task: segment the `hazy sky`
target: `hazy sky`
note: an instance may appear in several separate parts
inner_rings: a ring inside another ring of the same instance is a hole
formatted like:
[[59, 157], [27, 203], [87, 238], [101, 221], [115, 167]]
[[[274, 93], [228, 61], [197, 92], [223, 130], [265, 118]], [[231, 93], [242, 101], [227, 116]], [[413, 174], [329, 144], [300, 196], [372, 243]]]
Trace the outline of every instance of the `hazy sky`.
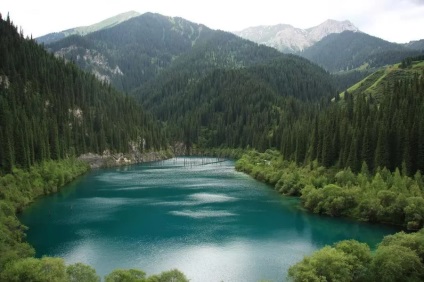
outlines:
[[132, 10], [142, 13], [149, 12], [155, 12], [169, 16], [179, 16], [194, 22], [204, 24], [210, 28], [231, 31], [240, 30], [247, 27], [259, 25], [271, 25], [281, 23], [291, 24], [296, 27], [308, 28], [319, 24], [327, 19], [344, 20], [349, 20], [361, 30], [369, 34], [394, 42], [407, 42], [411, 40], [424, 39], [424, 0], [274, 0], [255, 0], [251, 1], [211, 0], [205, 1], [197, 0], [120, 0], [116, 1], [80, 0], [63, 1], [59, 0], [1, 0], [0, 11], [5, 18], [8, 11], [12, 20], [15, 24], [23, 28], [25, 34], [37, 37], [55, 31], [60, 31], [74, 27], [90, 25], [112, 16]]

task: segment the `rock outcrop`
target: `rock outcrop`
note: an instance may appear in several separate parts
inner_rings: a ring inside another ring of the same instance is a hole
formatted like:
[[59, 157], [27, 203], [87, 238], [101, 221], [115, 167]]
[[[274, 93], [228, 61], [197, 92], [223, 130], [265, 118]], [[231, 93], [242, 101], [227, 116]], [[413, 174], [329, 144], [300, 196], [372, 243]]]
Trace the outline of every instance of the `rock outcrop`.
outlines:
[[91, 168], [99, 168], [120, 166], [148, 162], [161, 160], [168, 159], [174, 156], [171, 150], [166, 150], [154, 152], [147, 152], [133, 151], [129, 153], [112, 153], [107, 150], [100, 154], [89, 153], [81, 155], [78, 159], [82, 160], [88, 163]]

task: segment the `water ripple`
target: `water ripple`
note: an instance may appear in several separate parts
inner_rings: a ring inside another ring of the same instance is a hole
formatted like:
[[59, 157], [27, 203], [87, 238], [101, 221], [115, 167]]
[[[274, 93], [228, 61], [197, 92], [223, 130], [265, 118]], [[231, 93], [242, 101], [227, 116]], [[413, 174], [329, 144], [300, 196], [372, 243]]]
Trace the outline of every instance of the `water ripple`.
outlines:
[[189, 210], [185, 210], [181, 211], [172, 211], [168, 213], [176, 216], [180, 216], [193, 218], [200, 219], [205, 218], [220, 217], [224, 217], [235, 216], [238, 214], [233, 213], [223, 210], [199, 210], [195, 211]]

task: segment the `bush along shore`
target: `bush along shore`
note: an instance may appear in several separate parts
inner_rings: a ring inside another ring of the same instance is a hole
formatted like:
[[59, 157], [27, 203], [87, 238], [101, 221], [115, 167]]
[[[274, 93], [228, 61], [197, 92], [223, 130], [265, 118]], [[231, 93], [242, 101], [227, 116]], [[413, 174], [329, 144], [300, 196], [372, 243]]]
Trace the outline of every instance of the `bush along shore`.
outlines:
[[[87, 162], [74, 158], [69, 159], [44, 161], [25, 170], [17, 168], [13, 168], [11, 173], [0, 176], [0, 281], [76, 281], [83, 282], [100, 281], [100, 278], [92, 267], [81, 263], [66, 265], [63, 259], [50, 257], [34, 258], [35, 250], [25, 240], [27, 228], [18, 221], [17, 214], [38, 197], [55, 193], [63, 186], [90, 170], [90, 166]], [[111, 282], [120, 281], [145, 281], [149, 282], [164, 281], [172, 281], [183, 282], [188, 281], [184, 274], [175, 269], [147, 277], [143, 271], [134, 269], [117, 269], [104, 277], [105, 281]]]
[[307, 165], [300, 166], [294, 162], [285, 160], [279, 152], [274, 150], [268, 150], [263, 153], [252, 151], [246, 152], [236, 163], [236, 169], [246, 173], [258, 180], [270, 184], [281, 194], [291, 196], [299, 196], [303, 207], [314, 213], [331, 216], [344, 216], [363, 221], [385, 223], [401, 226], [415, 232], [411, 233], [400, 232], [393, 235], [386, 236], [373, 253], [367, 244], [352, 240], [341, 241], [331, 246], [327, 246], [306, 257], [301, 261], [290, 267], [287, 279], [295, 282], [325, 281], [424, 281], [424, 231], [423, 227], [424, 213], [424, 178], [418, 170], [413, 177], [407, 176], [405, 167], [391, 172], [385, 168], [378, 168], [372, 174], [364, 162], [359, 173], [354, 173], [348, 168], [344, 169], [328, 168], [321, 166], [315, 161]]
[[314, 213], [332, 216], [347, 216], [358, 220], [379, 223], [385, 223], [404, 227], [410, 230], [418, 230], [422, 228], [424, 223], [424, 178], [419, 171], [412, 177], [397, 168], [393, 173], [385, 168], [379, 168], [372, 174], [364, 162], [359, 173], [354, 173], [348, 168], [340, 170], [333, 168], [326, 168], [313, 161], [309, 165], [299, 166], [295, 162], [284, 160], [278, 151], [268, 150], [263, 153], [252, 151], [245, 154], [236, 162], [236, 169], [246, 173], [258, 180], [269, 184], [282, 194], [292, 196], [300, 196], [303, 207]]

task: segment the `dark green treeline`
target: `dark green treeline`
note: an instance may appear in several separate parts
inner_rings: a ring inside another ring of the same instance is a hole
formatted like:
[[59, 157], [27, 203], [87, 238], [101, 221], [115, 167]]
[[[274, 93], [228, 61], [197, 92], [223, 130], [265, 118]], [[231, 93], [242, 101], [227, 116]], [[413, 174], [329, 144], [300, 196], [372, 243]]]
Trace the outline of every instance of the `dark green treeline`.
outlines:
[[176, 140], [182, 140], [189, 146], [195, 145], [202, 148], [224, 147], [233, 148], [255, 148], [262, 150], [272, 147], [280, 147], [282, 140], [282, 131], [285, 126], [292, 124], [300, 119], [311, 116], [329, 103], [331, 94], [335, 93], [329, 74], [306, 60], [295, 56], [283, 56], [270, 62], [265, 62], [250, 67], [234, 69], [224, 68], [213, 70], [200, 77], [185, 71], [195, 69], [192, 63], [197, 61], [187, 61], [180, 72], [172, 70], [162, 75], [163, 81], [161, 85], [157, 85], [154, 91], [145, 94], [145, 98], [142, 102], [157, 117], [167, 123], [170, 137]]
[[297, 141], [285, 143], [281, 149], [286, 156], [290, 156], [301, 162], [305, 160], [299, 150], [308, 152], [307, 157], [312, 160], [316, 159], [325, 166], [349, 167], [355, 172], [359, 171], [364, 161], [371, 170], [385, 167], [393, 171], [396, 168], [401, 168], [410, 176], [418, 170], [424, 171], [424, 75], [416, 73], [412, 78], [396, 81], [393, 87], [385, 87], [380, 99], [377, 100], [370, 96], [360, 95], [353, 97], [349, 93], [345, 93], [342, 101], [336, 102], [327, 109], [319, 114], [307, 124], [303, 124], [298, 127], [311, 134], [305, 147], [296, 133]]
[[56, 58], [47, 52], [33, 40], [23, 38], [23, 33], [18, 31], [8, 17], [6, 20], [0, 19], [0, 171], [9, 172], [15, 166], [26, 168], [44, 159], [58, 159], [87, 152], [103, 152], [106, 148], [112, 151], [127, 152], [130, 140], [139, 144], [145, 139], [145, 149], [157, 149], [165, 145], [166, 141], [153, 119], [142, 110], [133, 99], [124, 96], [105, 83], [100, 82], [95, 76], [82, 72], [75, 65]]
[[399, 167], [406, 175], [412, 175], [419, 170], [424, 171], [424, 76], [419, 72], [383, 87], [383, 93], [379, 93], [378, 98], [363, 94], [352, 95], [348, 93], [330, 100], [331, 86], [325, 83], [327, 76], [312, 69], [306, 64], [295, 65], [297, 72], [282, 68], [293, 62], [286, 59], [269, 65], [238, 70], [218, 70], [209, 75], [189, 90], [185, 88], [177, 95], [168, 96], [167, 91], [174, 91], [175, 84], [164, 84], [162, 97], [155, 100], [157, 104], [151, 106], [154, 114], [168, 123], [169, 135], [178, 140], [183, 140], [189, 145], [196, 145], [202, 148], [220, 147], [239, 148], [255, 148], [262, 151], [272, 147], [278, 149], [286, 159], [293, 160], [300, 164], [306, 164], [314, 160], [327, 167], [351, 168], [353, 172], [359, 172], [364, 161], [373, 173], [377, 168], [387, 168], [392, 171]]
[[295, 161], [300, 164], [306, 164], [315, 159], [321, 164], [327, 167], [335, 166], [341, 168], [349, 167], [355, 172], [359, 171], [364, 161], [371, 171], [385, 167], [393, 171], [397, 168], [402, 168], [408, 175], [412, 175], [418, 170], [424, 171], [424, 76], [416, 72], [411, 78], [398, 80], [393, 85], [385, 87], [378, 99], [363, 94], [353, 95], [345, 92], [343, 97], [337, 96], [333, 102], [321, 109], [305, 107], [299, 109], [307, 109], [295, 119], [285, 119], [281, 121], [276, 131], [277, 135], [276, 141], [273, 145], [281, 151], [285, 158]]

